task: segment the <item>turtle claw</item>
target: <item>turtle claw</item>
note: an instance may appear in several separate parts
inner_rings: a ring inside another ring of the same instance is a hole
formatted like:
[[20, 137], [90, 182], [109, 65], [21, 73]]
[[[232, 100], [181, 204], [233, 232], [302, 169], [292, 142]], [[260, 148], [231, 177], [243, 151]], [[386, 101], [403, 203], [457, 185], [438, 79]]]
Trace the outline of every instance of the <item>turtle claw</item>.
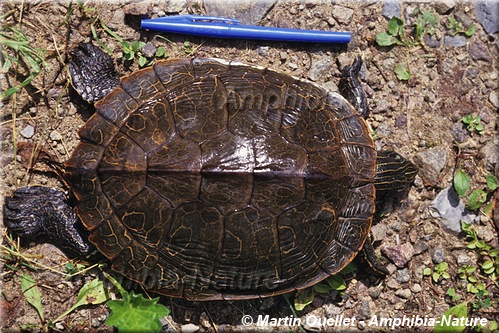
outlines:
[[68, 249], [80, 254], [87, 255], [91, 252], [92, 246], [81, 234], [77, 229], [75, 225], [79, 222], [76, 215], [72, 209], [67, 203], [64, 194], [56, 189], [40, 186], [28, 186], [16, 190], [12, 197], [6, 197], [3, 214], [4, 214], [4, 223], [10, 231], [25, 240], [43, 237], [57, 246]]

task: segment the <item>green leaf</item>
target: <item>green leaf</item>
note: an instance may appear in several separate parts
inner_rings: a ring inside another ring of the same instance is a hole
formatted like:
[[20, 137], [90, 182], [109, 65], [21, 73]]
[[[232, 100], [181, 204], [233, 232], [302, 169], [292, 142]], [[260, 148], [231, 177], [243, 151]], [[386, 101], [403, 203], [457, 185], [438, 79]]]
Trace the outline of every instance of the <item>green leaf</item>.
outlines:
[[475, 210], [479, 208], [486, 202], [487, 194], [486, 192], [480, 189], [477, 190], [473, 191], [469, 198], [467, 207], [466, 208], [470, 210]]
[[322, 294], [327, 293], [333, 289], [328, 285], [322, 283], [318, 283], [313, 286], [314, 291], [315, 291]]
[[411, 74], [409, 70], [406, 65], [402, 64], [398, 63], [395, 68], [395, 72], [397, 77], [400, 81], [406, 81], [410, 79], [411, 75]]
[[52, 322], [56, 322], [62, 320], [66, 316], [77, 308], [83, 305], [90, 305], [99, 304], [104, 302], [109, 299], [109, 297], [102, 281], [97, 278], [88, 282], [80, 289], [76, 302], [66, 311], [57, 318]]
[[492, 174], [488, 174], [486, 178], [488, 190], [493, 191], [497, 189], [498, 188], [498, 184], [499, 182], [497, 178]]
[[312, 289], [311, 288], [307, 288], [299, 291], [297, 293], [294, 300], [294, 306], [297, 311], [302, 311], [307, 305], [312, 303], [314, 298], [314, 293]]
[[147, 62], [147, 58], [142, 56], [140, 56], [138, 60], [139, 67], [143, 67], [145, 66]]
[[140, 294], [136, 294], [132, 291], [129, 295], [127, 292], [122, 300], [111, 300], [106, 303], [112, 312], [106, 321], [107, 325], [117, 327], [119, 332], [161, 332], [162, 325], [159, 319], [168, 315], [169, 311], [166, 307], [157, 303], [160, 298], [146, 299]]
[[439, 280], [440, 274], [436, 272], [434, 272], [432, 276], [432, 278], [434, 282], [438, 282]]
[[335, 275], [327, 279], [328, 285], [333, 289], [338, 291], [345, 290], [346, 288], [346, 283], [344, 279], [341, 276]]
[[399, 39], [391, 35], [390, 35], [386, 32], [382, 32], [377, 34], [376, 35], [376, 41], [379, 46], [385, 46], [398, 45], [402, 44]]
[[35, 280], [30, 276], [24, 273], [21, 278], [21, 283], [22, 291], [25, 296], [27, 300], [37, 311], [42, 321], [44, 320], [41, 301], [41, 294], [36, 286]]
[[462, 197], [470, 187], [471, 181], [470, 177], [463, 171], [459, 168], [455, 174], [454, 177], [453, 182], [454, 188], [459, 197]]
[[474, 24], [470, 24], [470, 25], [466, 31], [464, 33], [467, 37], [471, 37], [475, 32], [476, 28]]
[[389, 20], [388, 25], [388, 33], [393, 36], [399, 36], [403, 31], [404, 21], [401, 19], [397, 17], [394, 16]]
[[[459, 333], [464, 331], [465, 325], [459, 326], [461, 325], [454, 325], [454, 322], [451, 320], [446, 320], [449, 318], [467, 318], [467, 302], [463, 302], [453, 307], [444, 312], [438, 323], [434, 328], [433, 333], [448, 333], [450, 332], [455, 333]], [[448, 323], [450, 325], [445, 325]]]
[[430, 268], [429, 267], [425, 267], [427, 268], [424, 268], [423, 272], [424, 276], [428, 276], [432, 274], [432, 272]]

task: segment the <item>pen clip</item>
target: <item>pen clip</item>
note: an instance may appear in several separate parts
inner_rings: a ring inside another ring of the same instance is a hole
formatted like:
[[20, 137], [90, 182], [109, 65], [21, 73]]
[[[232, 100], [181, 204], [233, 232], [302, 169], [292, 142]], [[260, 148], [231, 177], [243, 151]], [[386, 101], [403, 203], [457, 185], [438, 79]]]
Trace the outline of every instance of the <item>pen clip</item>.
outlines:
[[162, 17], [155, 19], [151, 19], [154, 20], [169, 22], [190, 22], [201, 23], [208, 22], [222, 23], [231, 24], [238, 24], [241, 22], [236, 19], [228, 18], [213, 16], [191, 15], [178, 15], [174, 16], [168, 16]]

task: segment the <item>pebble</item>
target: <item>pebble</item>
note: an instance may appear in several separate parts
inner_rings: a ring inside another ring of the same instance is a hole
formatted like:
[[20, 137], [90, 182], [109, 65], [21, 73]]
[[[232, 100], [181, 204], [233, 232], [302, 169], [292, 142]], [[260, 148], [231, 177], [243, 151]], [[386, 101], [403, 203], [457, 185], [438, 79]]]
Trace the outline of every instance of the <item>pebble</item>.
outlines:
[[269, 46], [258, 46], [256, 50], [259, 55], [263, 56], [267, 56], [269, 52], [270, 49]]
[[309, 71], [309, 79], [313, 81], [317, 81], [329, 73], [330, 73], [334, 63], [332, 59], [329, 57], [324, 57], [319, 60], [313, 62], [311, 67]]
[[459, 267], [466, 266], [468, 266], [472, 264], [472, 259], [466, 254], [462, 254], [464, 253], [460, 254], [459, 254], [456, 259], [456, 262]]
[[416, 283], [412, 285], [411, 288], [411, 289], [413, 293], [417, 293], [421, 292], [422, 288], [420, 284]]
[[410, 261], [414, 254], [414, 250], [413, 246], [409, 243], [405, 243], [401, 245], [387, 246], [383, 248], [382, 247], [382, 251], [397, 267], [402, 268]]
[[204, 0], [203, 4], [206, 11], [206, 15], [211, 16], [229, 17], [240, 20], [242, 24], [257, 25], [270, 9], [274, 5], [274, 1], [234, 1]]
[[481, 60], [485, 61], [489, 63], [492, 63], [493, 58], [492, 57], [489, 50], [485, 44], [479, 40], [475, 40], [477, 41], [472, 42], [469, 47], [468, 50], [469, 56], [474, 60]]
[[191, 323], [189, 323], [181, 326], [181, 332], [184, 333], [193, 333], [199, 331], [199, 326], [196, 325]]
[[157, 50], [156, 46], [154, 46], [151, 42], [147, 42], [142, 48], [142, 53], [143, 53], [145, 57], [150, 58], [154, 57], [155, 53], [156, 55]]
[[396, 272], [396, 280], [400, 283], [406, 283], [410, 281], [410, 273], [408, 268], [403, 268], [405, 269], [401, 269]]
[[29, 139], [33, 137], [35, 130], [33, 126], [29, 125], [27, 125], [20, 133], [24, 138]]
[[401, 5], [400, 1], [396, 0], [385, 0], [384, 2], [383, 0], [382, 10], [382, 14], [385, 18], [390, 19], [394, 16], [399, 17], [401, 17]]
[[380, 295], [384, 288], [382, 284], [379, 285], [374, 287], [369, 288], [368, 291], [369, 296], [373, 299], [377, 299]]
[[489, 95], [489, 101], [496, 109], [499, 108], [499, 98], [498, 94], [496, 90], [492, 90]]
[[445, 252], [442, 247], [438, 246], [433, 250], [432, 257], [432, 259], [433, 263], [438, 264], [444, 262], [446, 257], [445, 254]]
[[344, 24], [348, 24], [351, 23], [352, 16], [354, 12], [352, 9], [342, 6], [334, 5], [332, 8], [332, 15], [334, 19], [340, 23]]
[[125, 15], [138, 16], [149, 16], [151, 9], [148, 3], [142, 2], [144, 3], [131, 3], [127, 5], [124, 6], [123, 9]]
[[50, 133], [50, 139], [54, 141], [58, 141], [62, 140], [62, 135], [57, 131], [55, 130]]
[[466, 129], [463, 125], [462, 122], [455, 122], [452, 127], [451, 130], [452, 135], [456, 142], [461, 143], [465, 142], [469, 137], [468, 131]]
[[447, 152], [442, 148], [436, 147], [423, 150], [416, 156], [416, 160], [420, 168], [419, 174], [422, 179], [426, 185], [434, 186], [438, 184], [440, 179], [440, 173], [446, 165], [447, 161]]
[[358, 311], [358, 318], [359, 320], [363, 320], [367, 319], [371, 317], [371, 310], [370, 305], [368, 300], [363, 300]]
[[498, 31], [499, 31], [499, 15], [496, 14], [499, 12], [499, 1], [475, 1], [475, 13], [478, 20], [482, 25], [486, 32], [491, 35]]
[[402, 288], [404, 289], [399, 289], [395, 291], [395, 295], [405, 299], [410, 299], [412, 295], [412, 291], [411, 290], [407, 288]]
[[414, 247], [414, 253], [415, 255], [420, 254], [427, 251], [429, 248], [428, 244], [426, 242], [422, 240], [417, 240], [419, 241], [416, 241], [413, 247]]
[[494, 167], [499, 159], [499, 136], [497, 136], [492, 140], [491, 140], [484, 145], [480, 150], [481, 153], [485, 158], [486, 167], [491, 170], [495, 168]]
[[437, 12], [438, 13], [442, 15], [443, 15], [449, 12], [455, 7], [456, 3], [454, 0], [440, 0], [436, 2], [434, 7]]
[[467, 40], [465, 36], [459, 35], [455, 35], [457, 36], [445, 36], [444, 40], [444, 44], [445, 46], [456, 47], [462, 47], [466, 46], [466, 42]]
[[459, 198], [452, 185], [449, 185], [446, 189], [442, 190], [435, 198], [430, 205], [429, 210], [431, 215], [438, 218], [438, 221], [444, 231], [454, 234], [458, 234], [461, 230], [461, 221], [468, 223], [472, 223], [476, 215], [466, 210], [464, 204]]

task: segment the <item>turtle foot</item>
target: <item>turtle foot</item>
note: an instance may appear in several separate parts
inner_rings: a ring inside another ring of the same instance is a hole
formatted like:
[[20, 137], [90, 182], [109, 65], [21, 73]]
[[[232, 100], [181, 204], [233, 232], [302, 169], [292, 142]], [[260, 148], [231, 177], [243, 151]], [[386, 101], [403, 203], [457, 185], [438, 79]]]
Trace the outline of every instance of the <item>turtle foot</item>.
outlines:
[[57, 246], [68, 249], [80, 254], [87, 255], [90, 253], [93, 246], [85, 239], [77, 229], [76, 225], [79, 221], [72, 208], [68, 205], [65, 197], [63, 193], [55, 189], [41, 186], [28, 186], [16, 190], [12, 197], [6, 197], [3, 214], [4, 214], [4, 222], [9, 231], [17, 235], [23, 239], [31, 239], [42, 237]]

